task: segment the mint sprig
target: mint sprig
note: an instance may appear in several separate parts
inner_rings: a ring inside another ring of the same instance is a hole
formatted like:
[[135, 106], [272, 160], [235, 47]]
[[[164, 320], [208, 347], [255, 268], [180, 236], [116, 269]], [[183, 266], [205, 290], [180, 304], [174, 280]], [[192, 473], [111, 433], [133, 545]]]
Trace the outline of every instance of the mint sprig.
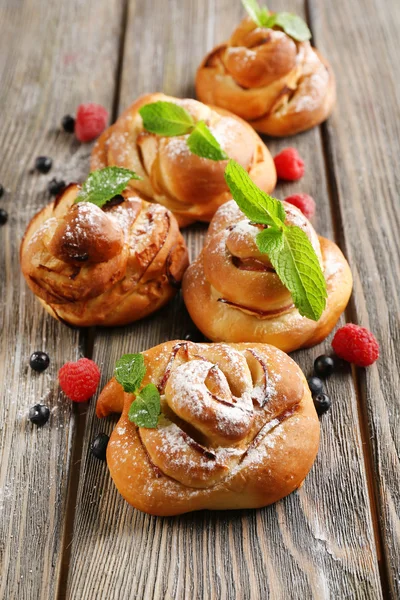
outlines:
[[136, 398], [132, 403], [129, 410], [128, 415], [129, 420], [140, 427], [153, 428], [157, 427], [158, 417], [161, 411], [160, 395], [156, 386], [152, 383], [148, 384], [138, 392], [146, 372], [146, 368], [143, 355], [140, 353], [136, 354], [124, 354], [116, 363], [114, 374], [115, 379], [121, 384], [125, 392], [135, 394]]
[[260, 7], [257, 0], [242, 0], [242, 4], [252, 20], [260, 27], [270, 28], [279, 27], [289, 36], [295, 40], [301, 42], [309, 40], [311, 37], [311, 33], [307, 25], [303, 19], [297, 15], [287, 12], [272, 13], [265, 7]]
[[161, 136], [172, 137], [190, 134], [187, 140], [187, 144], [191, 152], [195, 155], [215, 161], [224, 160], [228, 157], [203, 120], [196, 123], [190, 113], [180, 106], [174, 103], [166, 101], [157, 101], [157, 102], [144, 105], [139, 109], [139, 113], [142, 117], [144, 129], [150, 132]]
[[140, 427], [151, 428], [155, 428], [158, 422], [158, 418], [161, 411], [160, 404], [160, 395], [157, 388], [153, 383], [150, 383], [144, 387], [136, 397], [135, 401], [131, 405], [128, 413], [128, 417], [131, 422], [133, 422]]
[[252, 221], [270, 226], [256, 236], [256, 243], [260, 251], [268, 255], [269, 259], [281, 281], [291, 294], [295, 305], [301, 315], [315, 321], [319, 320], [326, 305], [327, 292], [325, 279], [318, 259], [311, 243], [306, 234], [299, 227], [285, 224], [286, 216], [283, 205], [280, 201], [259, 190], [252, 181], [246, 171], [234, 161], [230, 160], [225, 171], [225, 178], [234, 199], [244, 214]]
[[89, 202], [95, 204], [101, 208], [110, 200], [117, 195], [121, 194], [132, 179], [140, 180], [141, 178], [135, 172], [122, 167], [110, 166], [90, 173], [86, 180], [82, 185], [81, 189], [74, 203], [83, 202]]
[[194, 128], [195, 124], [193, 118], [185, 109], [178, 105], [167, 101], [159, 101], [142, 106], [138, 111], [142, 118], [144, 128], [149, 132], [164, 136], [176, 136], [183, 135], [190, 132]]
[[229, 158], [209, 129], [204, 121], [199, 121], [194, 128], [187, 140], [187, 145], [192, 153], [215, 161], [225, 160]]

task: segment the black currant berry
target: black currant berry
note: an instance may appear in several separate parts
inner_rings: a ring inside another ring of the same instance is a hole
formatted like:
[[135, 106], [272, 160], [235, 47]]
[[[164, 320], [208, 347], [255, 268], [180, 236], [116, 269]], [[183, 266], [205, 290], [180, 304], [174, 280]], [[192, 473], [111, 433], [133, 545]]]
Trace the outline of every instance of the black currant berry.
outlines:
[[75, 119], [73, 116], [69, 115], [65, 115], [62, 119], [61, 124], [62, 127], [65, 132], [69, 133], [73, 133], [75, 128]]
[[7, 222], [8, 218], [8, 214], [4, 209], [0, 208], [0, 225], [3, 225]]
[[314, 396], [313, 400], [316, 411], [318, 415], [321, 415], [327, 411], [331, 406], [331, 400], [328, 395], [324, 393], [317, 394], [319, 395]]
[[91, 445], [91, 452], [94, 456], [100, 460], [106, 460], [106, 453], [107, 447], [109, 440], [109, 436], [104, 433], [100, 433], [93, 441]]
[[49, 172], [52, 166], [52, 159], [48, 157], [44, 156], [40, 156], [36, 158], [35, 163], [35, 169], [41, 173], [45, 174]]
[[48, 355], [44, 352], [40, 351], [36, 351], [31, 354], [29, 364], [32, 369], [38, 372], [43, 372], [48, 367], [50, 363], [50, 359]]
[[315, 359], [314, 364], [314, 370], [315, 374], [321, 377], [327, 377], [333, 373], [335, 365], [333, 358], [329, 356], [325, 355], [321, 355]]
[[317, 377], [310, 377], [307, 381], [311, 392], [313, 396], [317, 395], [321, 393], [323, 389], [323, 383], [321, 379]]
[[48, 420], [50, 415], [50, 411], [48, 407], [41, 404], [37, 404], [30, 408], [29, 413], [29, 418], [31, 422], [38, 426], [43, 426]]
[[64, 181], [53, 178], [48, 184], [48, 190], [51, 195], [57, 195], [63, 191], [65, 189], [66, 185]]

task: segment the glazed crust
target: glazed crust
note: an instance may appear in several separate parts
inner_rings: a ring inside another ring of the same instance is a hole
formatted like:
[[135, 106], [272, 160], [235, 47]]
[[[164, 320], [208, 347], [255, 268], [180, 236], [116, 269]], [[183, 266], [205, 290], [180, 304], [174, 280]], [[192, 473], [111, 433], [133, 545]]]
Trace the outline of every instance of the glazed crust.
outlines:
[[186, 141], [188, 136], [162, 137], [144, 131], [139, 109], [144, 105], [158, 101], [167, 101], [177, 103], [186, 109], [193, 117], [195, 121], [204, 120], [229, 156], [241, 164], [248, 172], [257, 185], [266, 192], [272, 192], [276, 183], [276, 173], [273, 160], [267, 148], [260, 138], [246, 122], [225, 110], [211, 108], [191, 99], [182, 100], [158, 93], [142, 96], [109, 128], [104, 132], [95, 145], [92, 153], [91, 164], [92, 170], [114, 165], [125, 167], [134, 170], [143, 180], [131, 180], [131, 190], [137, 190], [147, 199], [164, 205], [174, 213], [180, 226], [185, 226], [197, 220], [209, 222], [217, 209], [231, 197], [224, 178], [227, 161], [214, 161], [196, 156], [189, 151]]
[[96, 411], [99, 418], [114, 412], [123, 412], [111, 436], [107, 449], [107, 463], [114, 483], [124, 498], [137, 509], [154, 515], [169, 516], [202, 509], [219, 510], [262, 507], [277, 501], [299, 487], [311, 468], [318, 450], [319, 436], [319, 423], [305, 378], [296, 363], [278, 349], [264, 344], [195, 344], [191, 342], [169, 341], [143, 353], [147, 370], [143, 385], [153, 382], [161, 393], [162, 414], [155, 429], [138, 428], [127, 416], [134, 395], [125, 393], [121, 385], [113, 378], [104, 388], [98, 400]]
[[198, 69], [196, 79], [196, 95], [203, 102], [230, 110], [247, 121], [259, 132], [274, 136], [288, 136], [307, 130], [324, 121], [332, 112], [336, 97], [336, 88], [334, 74], [329, 64], [309, 42], [297, 42], [281, 31], [259, 27], [249, 18], [245, 18], [232, 36], [229, 41], [214, 48], [205, 58]]
[[22, 271], [29, 286], [52, 316], [75, 326], [112, 325], [123, 325], [145, 317], [164, 305], [177, 291], [188, 263], [188, 252], [174, 216], [162, 206], [148, 203], [136, 194], [125, 198], [120, 204], [102, 209], [88, 202], [74, 203], [80, 187], [75, 184], [68, 187], [57, 199], [35, 215], [29, 224], [21, 244], [20, 257]]
[[191, 265], [184, 276], [183, 287], [184, 301], [193, 321], [208, 339], [213, 341], [240, 342], [245, 341], [269, 343], [287, 352], [317, 344], [329, 334], [347, 305], [352, 289], [352, 276], [347, 262], [340, 250], [332, 241], [316, 235], [311, 225], [298, 209], [284, 202], [288, 222], [299, 226], [306, 232], [320, 260], [327, 286], [327, 303], [321, 318], [316, 322], [301, 316], [293, 304], [288, 290], [283, 286], [265, 255], [261, 255], [254, 242], [258, 229], [249, 223], [233, 200], [219, 210], [211, 223], [203, 251]]

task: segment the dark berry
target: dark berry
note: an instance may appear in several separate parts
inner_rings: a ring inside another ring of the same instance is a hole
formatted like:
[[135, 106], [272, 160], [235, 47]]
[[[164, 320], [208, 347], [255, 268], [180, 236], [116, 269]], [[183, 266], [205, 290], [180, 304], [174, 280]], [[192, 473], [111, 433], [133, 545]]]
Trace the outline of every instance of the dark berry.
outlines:
[[0, 225], [3, 225], [7, 222], [8, 218], [8, 214], [4, 209], [0, 208]]
[[335, 364], [333, 359], [329, 356], [325, 355], [321, 355], [315, 359], [314, 364], [314, 370], [315, 374], [319, 376], [326, 377], [332, 374], [334, 370]]
[[32, 369], [38, 372], [43, 372], [48, 367], [50, 363], [50, 359], [48, 355], [44, 352], [40, 351], [36, 351], [31, 354], [29, 364]]
[[41, 404], [37, 404], [29, 409], [29, 418], [31, 422], [38, 426], [43, 426], [48, 420], [50, 415], [50, 411], [48, 407]]
[[91, 452], [94, 456], [100, 460], [106, 460], [106, 453], [107, 447], [109, 440], [109, 436], [104, 433], [100, 433], [93, 441], [91, 445]]
[[317, 395], [321, 393], [323, 389], [323, 383], [321, 379], [317, 377], [311, 377], [307, 380], [311, 392], [313, 396]]
[[2, 184], [0, 184], [0, 197], [2, 197], [4, 193], [4, 188]]
[[331, 406], [331, 400], [327, 394], [323, 393], [320, 393], [315, 396], [314, 396], [313, 400], [316, 411], [318, 415], [321, 415], [327, 411]]
[[74, 132], [75, 124], [75, 118], [70, 115], [66, 115], [62, 118], [61, 125], [64, 131], [68, 133], [72, 133]]
[[36, 158], [35, 163], [35, 169], [41, 173], [45, 174], [49, 172], [52, 166], [52, 159], [48, 157], [44, 156], [40, 156]]
[[51, 195], [57, 195], [60, 193], [65, 189], [66, 185], [64, 181], [53, 178], [48, 184], [48, 190]]

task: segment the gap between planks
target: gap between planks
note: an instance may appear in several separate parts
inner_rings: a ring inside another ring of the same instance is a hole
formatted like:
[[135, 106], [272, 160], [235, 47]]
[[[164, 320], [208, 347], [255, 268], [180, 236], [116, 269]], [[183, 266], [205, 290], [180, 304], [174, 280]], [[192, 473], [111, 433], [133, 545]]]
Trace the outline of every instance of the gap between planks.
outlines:
[[[364, 463], [369, 501], [369, 507], [373, 528], [382, 594], [384, 598], [390, 598], [388, 575], [389, 566], [387, 562], [380, 525], [378, 506], [379, 497], [373, 470], [373, 451], [369, 435], [368, 420], [366, 415], [367, 405], [363, 398], [361, 382], [361, 374], [360, 369], [352, 365], [352, 378], [355, 392], [362, 452]], [[321, 135], [322, 147], [327, 184], [327, 189], [333, 228], [334, 239], [347, 257], [348, 249], [344, 230], [343, 217], [340, 207], [340, 200], [336, 174], [332, 154], [331, 135], [328, 124], [324, 122], [319, 126]], [[312, 34], [312, 39], [315, 43], [314, 18], [312, 4], [314, 0], [305, 0], [305, 15]], [[352, 295], [344, 314], [347, 323], [357, 321], [357, 313]]]

